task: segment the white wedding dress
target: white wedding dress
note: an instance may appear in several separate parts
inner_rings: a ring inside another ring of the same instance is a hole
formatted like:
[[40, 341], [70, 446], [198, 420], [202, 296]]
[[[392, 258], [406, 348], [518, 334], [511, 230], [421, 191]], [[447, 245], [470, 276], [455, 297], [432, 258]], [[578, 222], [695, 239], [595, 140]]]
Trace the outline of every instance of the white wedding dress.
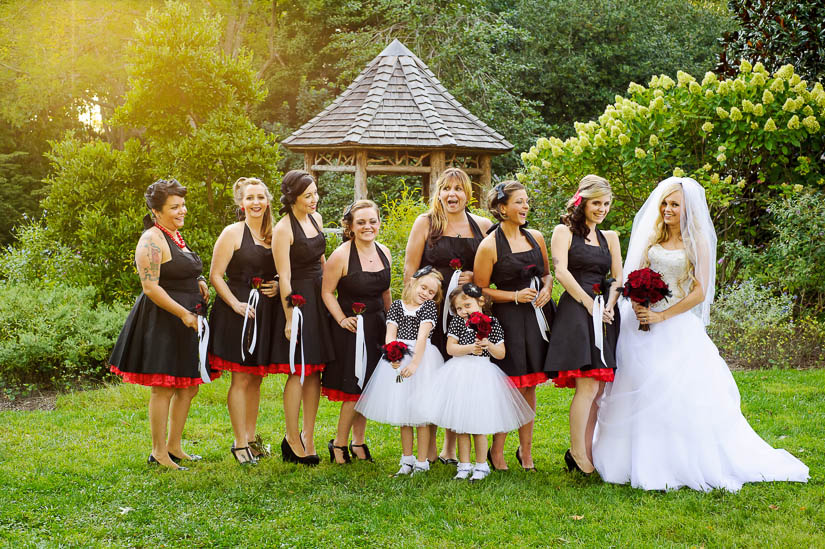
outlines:
[[[621, 326], [617, 349], [617, 369], [614, 382], [607, 384], [600, 406], [593, 445], [594, 465], [604, 481], [650, 490], [671, 490], [685, 486], [702, 491], [720, 488], [735, 492], [746, 482], [771, 481], [791, 481], [806, 482], [809, 477], [808, 467], [785, 450], [772, 448], [755, 433], [741, 413], [739, 392], [729, 369], [706, 333], [700, 316], [686, 312], [650, 326], [650, 332], [641, 331], [629, 301], [621, 299]], [[668, 250], [655, 244], [648, 252], [651, 268], [661, 274], [673, 293], [672, 297], [651, 309], [662, 310], [684, 298], [688, 292], [690, 282], [678, 284], [685, 271], [687, 256], [684, 250]]]

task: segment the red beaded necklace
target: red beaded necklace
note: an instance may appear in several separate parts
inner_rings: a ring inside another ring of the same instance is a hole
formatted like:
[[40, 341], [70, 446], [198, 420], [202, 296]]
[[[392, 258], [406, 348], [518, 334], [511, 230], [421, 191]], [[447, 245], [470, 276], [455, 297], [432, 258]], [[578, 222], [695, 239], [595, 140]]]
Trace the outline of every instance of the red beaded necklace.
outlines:
[[155, 226], [168, 236], [180, 249], [186, 248], [185, 242], [181, 234], [176, 230], [174, 234], [168, 229], [156, 222], [155, 221]]

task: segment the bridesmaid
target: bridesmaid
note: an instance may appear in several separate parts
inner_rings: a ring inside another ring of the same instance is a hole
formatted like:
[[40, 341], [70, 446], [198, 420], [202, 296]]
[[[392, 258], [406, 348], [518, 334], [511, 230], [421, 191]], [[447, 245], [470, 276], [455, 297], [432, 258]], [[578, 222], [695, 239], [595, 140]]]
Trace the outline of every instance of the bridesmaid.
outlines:
[[[376, 241], [381, 224], [378, 206], [370, 200], [359, 200], [347, 208], [341, 220], [345, 241], [331, 254], [324, 267], [322, 297], [331, 317], [332, 339], [337, 358], [329, 363], [322, 375], [322, 393], [331, 401], [341, 401], [336, 437], [327, 444], [331, 461], [341, 464], [350, 462], [350, 451], [356, 459], [373, 460], [365, 441], [366, 418], [355, 411], [355, 404], [381, 357], [380, 347], [385, 343], [386, 321], [385, 311], [390, 307], [391, 257], [389, 249]], [[362, 317], [366, 363], [365, 373], [356, 378], [356, 340], [358, 313]], [[351, 429], [353, 440], [346, 449]]]
[[[448, 319], [443, 318], [448, 314], [450, 285], [454, 272], [459, 271], [456, 287], [473, 281], [473, 266], [477, 249], [492, 224], [490, 220], [470, 213], [467, 208], [473, 199], [470, 177], [460, 168], [451, 167], [442, 172], [436, 183], [436, 191], [431, 198], [429, 210], [417, 218], [412, 227], [405, 250], [404, 285], [421, 266], [432, 265], [443, 275], [442, 293], [445, 297], [443, 305], [439, 309], [439, 318], [431, 337], [432, 344], [440, 351], [445, 360], [451, 358], [446, 349], [445, 325]], [[456, 437], [452, 431], [446, 430], [443, 450], [437, 458], [443, 463], [457, 464], [456, 453]], [[433, 425], [430, 440], [430, 460], [435, 461], [437, 451], [436, 444], [436, 429]]]
[[[523, 185], [515, 181], [505, 181], [495, 186], [488, 195], [488, 208], [500, 223], [480, 244], [474, 263], [475, 282], [493, 303], [492, 311], [504, 330], [507, 352], [504, 359], [492, 359], [509, 377], [535, 412], [536, 406], [536, 387], [549, 378], [543, 370], [548, 345], [546, 331], [548, 322], [552, 322], [554, 306], [551, 297], [553, 279], [549, 270], [548, 257], [544, 239], [539, 231], [525, 228], [530, 207], [527, 193]], [[526, 471], [535, 471], [532, 455], [533, 421], [519, 428], [519, 446], [515, 457]], [[488, 457], [495, 469], [507, 469], [503, 454], [506, 433], [497, 433]]]
[[[592, 444], [598, 408], [597, 404], [607, 382], [613, 382], [616, 363], [615, 355], [620, 321], [615, 306], [619, 294], [616, 290], [622, 279], [622, 258], [618, 234], [613, 231], [599, 231], [598, 226], [605, 218], [610, 209], [612, 193], [608, 180], [595, 175], [587, 175], [580, 182], [576, 193], [567, 203], [567, 214], [562, 217], [562, 224], [555, 226], [551, 242], [551, 252], [556, 277], [565, 290], [559, 301], [553, 325], [545, 367], [557, 387], [576, 388], [569, 414], [571, 447], [564, 457], [568, 470], [578, 470], [589, 475], [594, 469], [592, 462]], [[598, 321], [602, 337], [601, 348], [596, 345], [593, 314], [600, 314]], [[596, 284], [602, 297], [597, 305]], [[613, 280], [608, 285], [608, 272]]]
[[[273, 254], [279, 279], [282, 308], [278, 310], [275, 323], [275, 337], [281, 340], [276, 344], [275, 371], [288, 374], [283, 394], [286, 425], [286, 434], [281, 444], [283, 461], [313, 465], [320, 463], [314, 444], [315, 423], [320, 397], [320, 374], [326, 363], [334, 358], [326, 310], [321, 300], [321, 286], [326, 240], [321, 230], [322, 218], [317, 211], [318, 195], [316, 182], [310, 174], [301, 170], [291, 170], [284, 176], [281, 186], [281, 214], [287, 214], [278, 221], [273, 232]], [[288, 299], [293, 293], [302, 296], [306, 302], [301, 308], [303, 326], [295, 336], [297, 343], [294, 356], [295, 373], [291, 374], [289, 344], [294, 309]], [[303, 404], [303, 429], [299, 431], [298, 420]]]
[[[251, 464], [269, 454], [256, 430], [260, 399], [260, 389], [263, 377], [272, 372], [271, 359], [275, 311], [281, 305], [274, 299], [279, 290], [271, 248], [272, 236], [271, 193], [260, 179], [242, 177], [233, 184], [233, 195], [242, 220], [226, 227], [215, 243], [210, 271], [210, 280], [218, 295], [210, 315], [210, 363], [213, 368], [232, 372], [231, 385], [226, 398], [234, 436], [231, 452], [239, 464]], [[256, 307], [247, 306], [253, 289], [258, 289], [258, 301]], [[250, 352], [251, 340], [254, 333], [256, 344]]]
[[198, 315], [204, 315], [209, 294], [198, 255], [188, 247], [179, 231], [184, 226], [186, 189], [173, 179], [156, 181], [145, 192], [145, 202], [151, 213], [144, 218], [144, 231], [135, 249], [135, 261], [142, 290], [127, 318], [110, 357], [110, 370], [127, 382], [151, 387], [149, 402], [149, 418], [152, 440], [152, 450], [147, 460], [149, 464], [180, 470], [188, 469], [177, 464], [181, 461], [197, 461], [202, 457], [185, 453], [181, 446], [181, 437], [191, 404], [205, 375], [211, 379], [218, 378], [221, 372], [199, 372]]

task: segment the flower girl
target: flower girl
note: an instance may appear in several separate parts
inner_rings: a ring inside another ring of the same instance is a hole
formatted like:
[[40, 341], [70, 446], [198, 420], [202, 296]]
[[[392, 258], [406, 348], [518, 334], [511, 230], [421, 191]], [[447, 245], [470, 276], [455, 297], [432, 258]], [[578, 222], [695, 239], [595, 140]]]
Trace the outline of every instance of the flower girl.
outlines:
[[[428, 404], [434, 423], [458, 433], [458, 470], [455, 479], [481, 480], [489, 474], [490, 470], [486, 460], [488, 448], [487, 434], [512, 431], [533, 420], [535, 413], [524, 398], [501, 369], [490, 361], [490, 356], [501, 360], [505, 355], [504, 335], [498, 320], [483, 313], [484, 299], [480, 287], [469, 283], [452, 291], [449, 297], [451, 307], [455, 313], [449, 325], [447, 336], [447, 352], [453, 356], [438, 373]], [[470, 435], [473, 435], [476, 460], [475, 467], [470, 462]]]
[[[402, 458], [397, 476], [428, 471], [429, 423], [428, 409], [421, 404], [430, 391], [435, 373], [443, 364], [441, 353], [430, 343], [430, 337], [438, 317], [436, 302], [441, 300], [442, 275], [428, 265], [418, 270], [404, 288], [402, 299], [393, 302], [387, 315], [386, 345], [384, 345], [384, 354], [358, 400], [355, 410], [369, 419], [378, 422], [401, 426]], [[413, 455], [413, 427], [416, 428], [418, 438], [417, 457]]]

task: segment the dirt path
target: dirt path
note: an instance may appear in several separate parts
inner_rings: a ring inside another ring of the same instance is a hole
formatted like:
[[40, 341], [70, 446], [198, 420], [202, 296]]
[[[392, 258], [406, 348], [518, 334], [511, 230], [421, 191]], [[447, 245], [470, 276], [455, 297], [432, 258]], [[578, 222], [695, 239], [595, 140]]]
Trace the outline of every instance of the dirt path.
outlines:
[[43, 410], [50, 411], [55, 409], [55, 405], [58, 394], [55, 390], [50, 392], [39, 392], [35, 394], [24, 397], [18, 397], [13, 400], [8, 399], [4, 396], [0, 396], [0, 412], [7, 411], [26, 411]]

